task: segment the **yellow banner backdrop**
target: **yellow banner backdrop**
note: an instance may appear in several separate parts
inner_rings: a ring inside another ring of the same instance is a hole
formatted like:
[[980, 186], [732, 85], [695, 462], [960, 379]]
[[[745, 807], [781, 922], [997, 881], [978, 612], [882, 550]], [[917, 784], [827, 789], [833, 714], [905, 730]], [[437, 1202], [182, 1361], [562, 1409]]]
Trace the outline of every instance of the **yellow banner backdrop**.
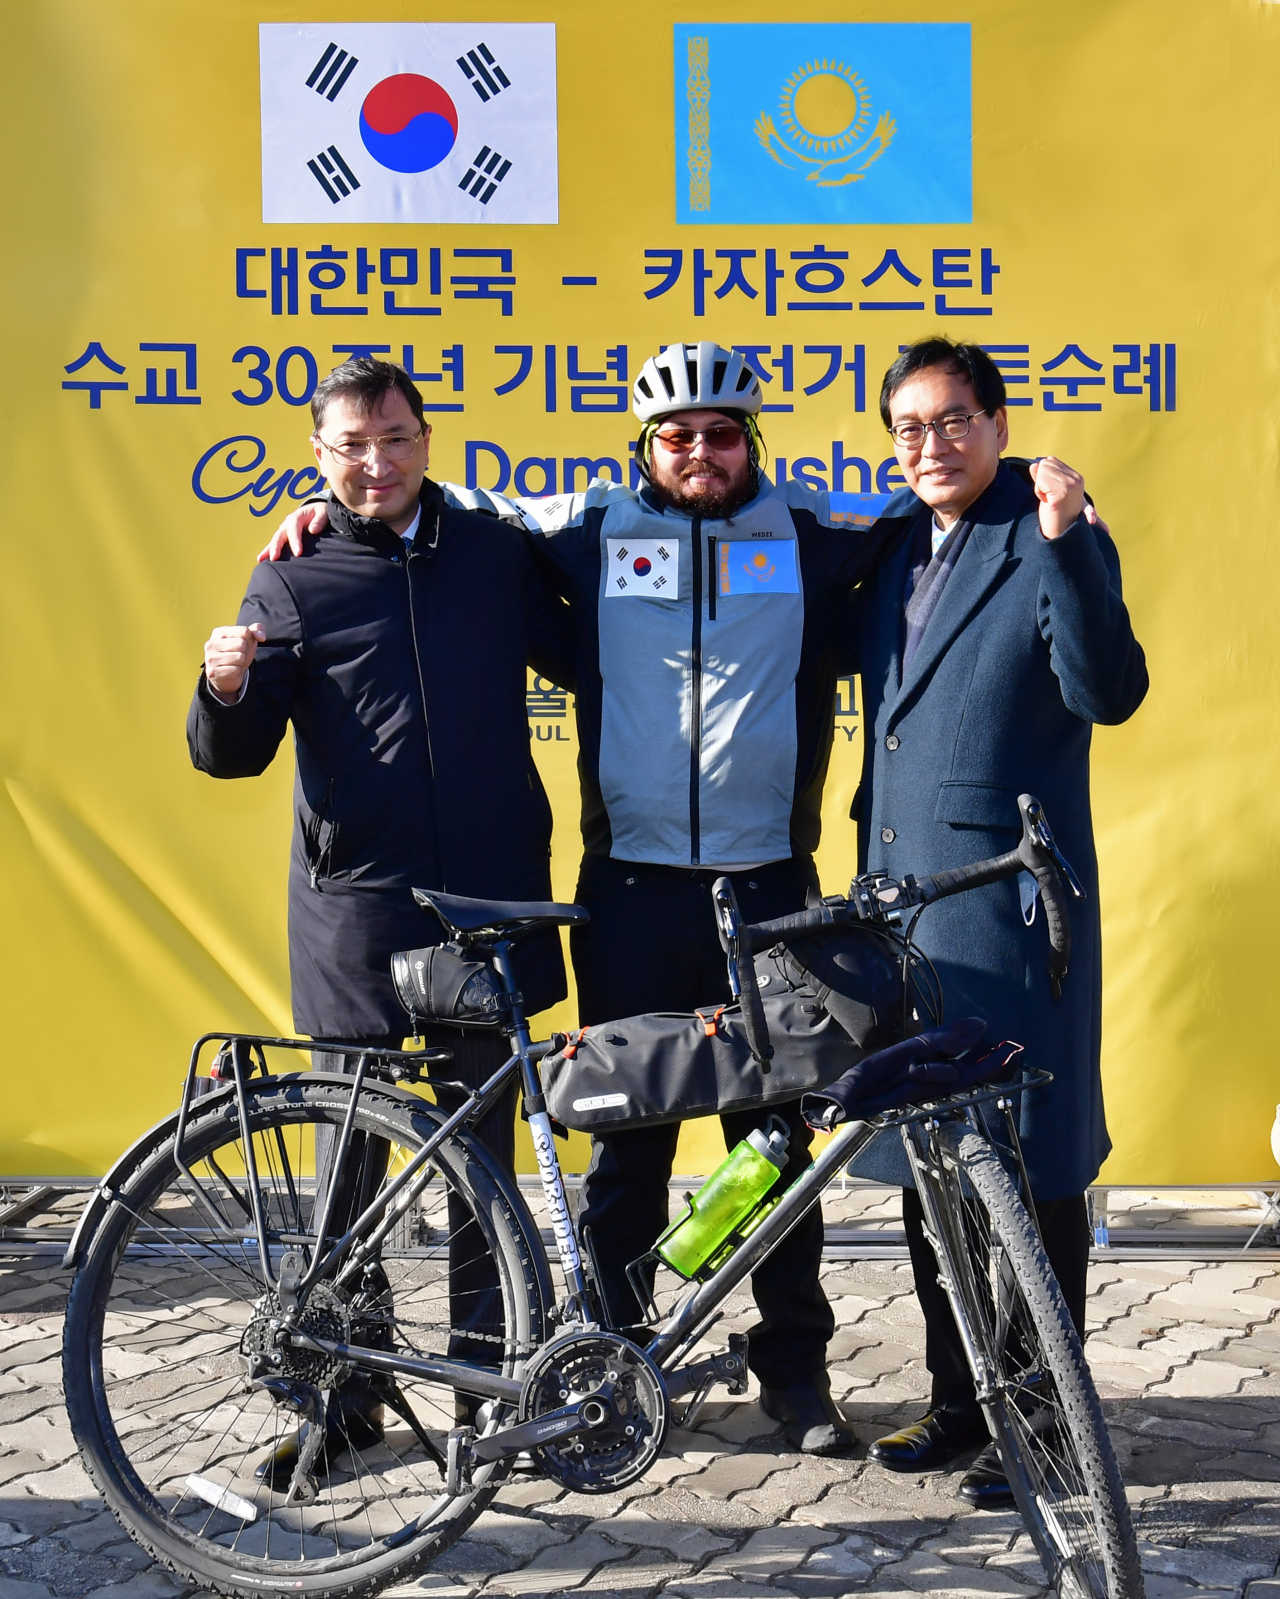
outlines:
[[[208, 629], [233, 618], [256, 551], [281, 515], [312, 486], [305, 402], [317, 375], [363, 344], [409, 362], [435, 408], [434, 476], [540, 493], [629, 465], [625, 387], [660, 344], [703, 337], [750, 348], [767, 384], [772, 469], [856, 493], [892, 486], [875, 395], [898, 344], [936, 330], [989, 343], [1010, 380], [1013, 450], [1058, 454], [1081, 469], [1116, 536], [1153, 689], [1131, 725], [1095, 736], [1094, 802], [1104, 900], [1109, 1181], [1207, 1183], [1275, 1176], [1266, 1138], [1280, 1086], [1274, 1026], [1280, 637], [1273, 586], [1277, 443], [1276, 198], [1280, 9], [1250, 0], [1082, 0], [1068, 7], [1016, 0], [885, 0], [866, 20], [929, 27], [856, 34], [861, 9], [816, 4], [805, 27], [768, 31], [782, 9], [759, 0], [711, 1], [692, 25], [671, 5], [454, 3], [441, 39], [456, 119], [424, 100], [423, 135], [453, 141], [465, 170], [427, 222], [402, 219], [406, 152], [389, 77], [406, 70], [403, 38], [370, 26], [422, 22], [408, 4], [179, 4], [174, 0], [14, 0], [6, 7], [8, 239], [5, 270], [4, 791], [0, 812], [6, 1173], [94, 1174], [175, 1100], [191, 1038], [208, 1027], [290, 1030], [284, 911], [291, 763], [287, 748], [262, 780], [215, 784], [189, 767], [182, 725]], [[530, 729], [556, 808], [555, 890], [571, 898], [579, 848], [572, 706], [531, 682]], [[820, 865], [829, 892], [846, 885], [855, 857], [847, 812], [860, 750], [856, 683], [842, 685]], [[703, 1127], [677, 1166], [704, 1166], [715, 1144]]]

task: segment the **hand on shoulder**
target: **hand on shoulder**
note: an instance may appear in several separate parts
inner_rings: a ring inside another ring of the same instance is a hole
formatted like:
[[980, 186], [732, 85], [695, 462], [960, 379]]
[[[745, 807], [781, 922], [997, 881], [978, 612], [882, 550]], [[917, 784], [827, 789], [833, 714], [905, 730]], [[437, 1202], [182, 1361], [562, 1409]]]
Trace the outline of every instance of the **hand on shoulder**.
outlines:
[[268, 543], [257, 556], [257, 562], [280, 560], [287, 547], [295, 558], [304, 554], [304, 539], [307, 534], [318, 534], [328, 525], [327, 505], [322, 501], [303, 506], [288, 516], [279, 526]]

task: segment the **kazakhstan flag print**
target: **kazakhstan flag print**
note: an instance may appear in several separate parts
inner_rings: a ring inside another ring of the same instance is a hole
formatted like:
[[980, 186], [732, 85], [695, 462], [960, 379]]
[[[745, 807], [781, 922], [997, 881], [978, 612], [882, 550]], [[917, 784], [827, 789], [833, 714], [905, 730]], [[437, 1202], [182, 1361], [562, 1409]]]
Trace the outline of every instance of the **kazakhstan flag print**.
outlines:
[[967, 24], [935, 23], [886, 24], [683, 24], [675, 27], [676, 198], [679, 223], [760, 224], [819, 223], [968, 223], [972, 221], [970, 28]]
[[749, 541], [718, 541], [719, 572], [718, 590], [721, 595], [784, 593], [789, 594], [800, 593], [795, 540], [789, 539], [760, 543]]

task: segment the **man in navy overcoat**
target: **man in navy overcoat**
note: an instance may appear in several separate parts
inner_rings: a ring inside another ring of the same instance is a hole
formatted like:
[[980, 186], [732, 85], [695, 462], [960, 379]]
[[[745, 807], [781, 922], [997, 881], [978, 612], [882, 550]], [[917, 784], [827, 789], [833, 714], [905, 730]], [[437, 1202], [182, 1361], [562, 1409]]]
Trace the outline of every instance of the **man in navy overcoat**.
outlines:
[[[1053, 1072], [1053, 1085], [1023, 1096], [1020, 1131], [1045, 1243], [1077, 1327], [1082, 1331], [1089, 1238], [1084, 1194], [1109, 1150], [1100, 1079], [1101, 955], [1097, 867], [1090, 806], [1089, 757], [1092, 725], [1122, 723], [1139, 707], [1148, 687], [1147, 670], [1124, 604], [1116, 546], [1086, 504], [1082, 477], [1052, 456], [1027, 465], [1000, 459], [1009, 439], [1003, 379], [981, 348], [934, 338], [907, 348], [885, 376], [880, 407], [907, 484], [884, 513], [908, 523], [903, 543], [863, 587], [856, 631], [865, 707], [865, 761], [858, 799], [860, 870], [932, 873], [1005, 852], [1019, 837], [1018, 794], [1037, 795], [1088, 897], [1071, 903], [1074, 959], [1060, 999], [1052, 998], [1044, 917], [1035, 915], [1034, 881], [1025, 875], [941, 902], [922, 917], [914, 936], [941, 974], [947, 1016], [985, 1016], [991, 1037], [1023, 1041], [1028, 1065]], [[923, 1420], [873, 1445], [870, 1456], [891, 1469], [919, 1471], [942, 1466], [987, 1437], [963, 1353], [922, 1227], [919, 1201], [911, 1188], [904, 1191], [904, 1217], [927, 1334], [933, 1403]], [[961, 1496], [979, 1507], [1002, 1508], [1013, 1502], [991, 1446], [961, 1480]], [[893, 1181], [905, 1177], [902, 1153], [884, 1140], [856, 1170]]]

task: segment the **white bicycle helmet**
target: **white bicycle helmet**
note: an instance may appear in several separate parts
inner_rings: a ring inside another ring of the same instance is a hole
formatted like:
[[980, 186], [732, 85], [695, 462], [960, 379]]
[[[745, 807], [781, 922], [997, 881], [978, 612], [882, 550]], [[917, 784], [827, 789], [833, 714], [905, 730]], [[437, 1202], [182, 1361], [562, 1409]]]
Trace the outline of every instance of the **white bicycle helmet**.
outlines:
[[633, 386], [633, 410], [643, 424], [679, 411], [691, 409], [729, 410], [755, 415], [764, 403], [760, 382], [743, 355], [708, 340], [692, 344], [674, 344], [645, 362]]

